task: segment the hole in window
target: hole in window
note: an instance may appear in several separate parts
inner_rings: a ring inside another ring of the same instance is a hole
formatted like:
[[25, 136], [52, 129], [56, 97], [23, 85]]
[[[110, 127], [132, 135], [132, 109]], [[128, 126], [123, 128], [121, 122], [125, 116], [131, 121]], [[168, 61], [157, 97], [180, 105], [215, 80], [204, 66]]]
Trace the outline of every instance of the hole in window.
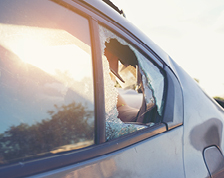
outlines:
[[131, 45], [121, 38], [102, 26], [100, 26], [100, 31], [101, 47], [103, 63], [104, 77], [105, 99], [106, 121], [106, 139], [110, 140], [126, 134], [134, 132], [152, 126], [157, 123], [160, 123], [163, 110], [164, 82], [164, 76], [161, 70]]

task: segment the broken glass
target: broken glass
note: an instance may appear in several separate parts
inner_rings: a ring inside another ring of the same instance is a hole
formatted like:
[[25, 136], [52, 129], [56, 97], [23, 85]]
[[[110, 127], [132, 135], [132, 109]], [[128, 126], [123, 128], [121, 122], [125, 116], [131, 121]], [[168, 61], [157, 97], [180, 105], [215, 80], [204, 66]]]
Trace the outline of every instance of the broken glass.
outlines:
[[120, 136], [126, 134], [131, 133], [136, 131], [148, 127], [143, 125], [129, 124], [122, 122], [118, 117], [117, 103], [118, 93], [117, 89], [114, 86], [114, 82], [111, 80], [109, 63], [105, 54], [106, 43], [109, 43], [111, 39], [116, 39], [120, 44], [129, 46], [136, 56], [142, 77], [142, 83], [144, 90], [144, 95], [146, 103], [147, 109], [156, 103], [158, 112], [161, 116], [162, 112], [162, 108], [163, 102], [162, 104], [164, 84], [164, 80], [163, 76], [158, 68], [156, 67], [146, 58], [131, 45], [107, 29], [102, 26], [99, 26], [100, 32], [101, 50], [103, 63], [104, 75], [104, 80], [105, 100], [106, 122], [106, 139], [109, 140]]
[[[146, 79], [142, 81], [144, 82], [145, 80], [144, 87], [144, 88], [147, 92], [147, 89], [149, 89], [153, 91], [153, 95], [155, 100], [154, 102], [156, 103], [158, 109], [157, 109], [160, 116], [162, 116], [163, 104], [164, 83], [164, 77], [160, 71], [161, 70], [152, 63], [136, 50], [135, 49], [136, 54], [138, 57], [139, 67], [142, 71], [143, 76], [147, 78]], [[146, 97], [146, 101], [150, 102], [149, 101]]]

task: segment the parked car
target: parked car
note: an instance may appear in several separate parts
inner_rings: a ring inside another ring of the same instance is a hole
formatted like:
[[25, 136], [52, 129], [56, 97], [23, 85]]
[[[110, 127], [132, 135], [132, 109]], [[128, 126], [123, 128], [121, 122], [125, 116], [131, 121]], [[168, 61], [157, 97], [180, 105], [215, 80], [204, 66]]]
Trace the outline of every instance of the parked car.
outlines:
[[219, 105], [200, 88], [196, 82], [161, 49], [133, 25], [123, 17], [123, 11], [109, 1], [91, 0], [9, 0], [0, 2], [0, 153], [0, 177], [46, 177], [50, 178], [61, 177], [67, 178], [74, 177], [129, 177], [177, 178], [186, 177], [224, 177], [224, 161], [223, 156], [224, 146], [223, 137], [224, 109]]

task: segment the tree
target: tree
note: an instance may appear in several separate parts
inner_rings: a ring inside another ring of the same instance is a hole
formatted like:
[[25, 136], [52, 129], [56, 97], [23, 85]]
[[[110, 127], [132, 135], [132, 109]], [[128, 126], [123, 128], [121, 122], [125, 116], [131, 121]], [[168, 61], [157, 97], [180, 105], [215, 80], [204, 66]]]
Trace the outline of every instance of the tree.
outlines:
[[48, 111], [52, 119], [43, 119], [42, 121], [30, 126], [28, 124], [22, 123], [17, 126], [12, 126], [4, 133], [0, 135], [0, 162], [5, 163], [10, 162], [14, 160], [23, 159], [38, 156], [36, 155], [44, 154], [48, 153], [64, 145], [73, 144], [81, 142], [88, 140], [93, 140], [94, 128], [93, 111], [88, 111], [86, 107], [79, 103], [72, 102], [71, 104], [59, 106], [55, 105], [56, 111]]

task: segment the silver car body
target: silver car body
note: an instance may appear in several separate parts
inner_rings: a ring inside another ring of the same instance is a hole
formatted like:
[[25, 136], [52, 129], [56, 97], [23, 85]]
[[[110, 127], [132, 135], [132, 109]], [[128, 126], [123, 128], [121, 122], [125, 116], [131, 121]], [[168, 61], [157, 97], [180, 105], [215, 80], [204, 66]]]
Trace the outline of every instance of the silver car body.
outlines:
[[[137, 45], [150, 56], [169, 73], [170, 79], [173, 83], [172, 88], [173, 93], [169, 95], [173, 104], [172, 123], [168, 118], [166, 122], [167, 124], [154, 129], [150, 130], [152, 136], [148, 135], [145, 139], [134, 141], [128, 146], [122, 147], [122, 142], [115, 141], [111, 144], [120, 145], [119, 149], [110, 151], [80, 162], [59, 168], [38, 173], [34, 175], [29, 176], [33, 178], [46, 177], [50, 178], [63, 177], [67, 178], [74, 177], [92, 177], [96, 178], [107, 177], [151, 177], [155, 178], [168, 177], [176, 178], [185, 177], [220, 177], [223, 169], [224, 163], [223, 153], [224, 149], [223, 135], [224, 111], [216, 102], [203, 91], [195, 81], [162, 50], [159, 46], [154, 43], [133, 25], [114, 10], [106, 4], [99, 0], [87, 0], [79, 1], [65, 0], [63, 1], [79, 9], [88, 13], [96, 21], [107, 25], [111, 27], [123, 36], [128, 38], [133, 43]], [[133, 38], [133, 40], [128, 36], [130, 33]], [[100, 14], [93, 13], [97, 10]]]

